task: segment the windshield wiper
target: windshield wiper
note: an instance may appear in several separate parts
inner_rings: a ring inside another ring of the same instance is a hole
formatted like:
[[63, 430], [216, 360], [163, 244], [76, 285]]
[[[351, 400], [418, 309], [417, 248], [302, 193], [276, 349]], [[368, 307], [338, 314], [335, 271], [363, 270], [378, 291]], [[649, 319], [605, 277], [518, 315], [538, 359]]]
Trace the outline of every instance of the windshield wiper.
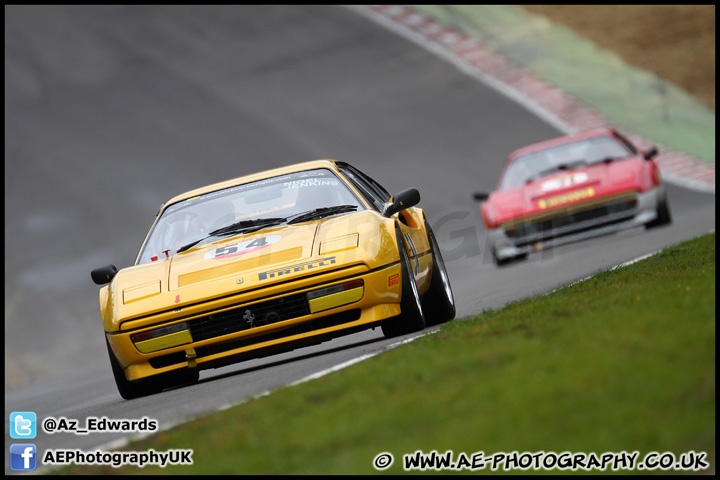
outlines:
[[195, 246], [208, 238], [229, 235], [237, 233], [248, 233], [268, 227], [285, 223], [292, 224], [333, 215], [357, 210], [357, 205], [338, 205], [340, 206], [323, 207], [293, 215], [286, 218], [277, 217], [260, 219], [247, 220], [243, 220], [221, 228], [211, 231], [207, 236], [187, 244], [179, 248], [175, 253], [180, 253], [189, 249]]
[[526, 181], [526, 184], [530, 182], [548, 175], [556, 171], [560, 171], [572, 169], [583, 166], [588, 164], [586, 160], [578, 160], [572, 162], [564, 163], [557, 165], [539, 172], [529, 177]]
[[287, 219], [279, 217], [273, 217], [271, 218], [265, 218], [249, 220], [243, 220], [221, 228], [214, 230], [209, 233], [209, 236], [220, 236], [240, 232], [252, 231], [267, 227], [284, 223]]
[[603, 159], [588, 163], [590, 164], [588, 165], [594, 165], [602, 163], [611, 163], [617, 160], [625, 159], [629, 157], [628, 156], [624, 156], [614, 157], [609, 156], [604, 158]]
[[292, 224], [310, 220], [317, 219], [342, 213], [346, 213], [352, 211], [356, 211], [358, 207], [355, 205], [341, 205], [337, 206], [325, 207], [316, 208], [316, 209], [294, 215], [287, 218], [287, 223]]
[[211, 231], [207, 236], [192, 242], [179, 248], [175, 253], [180, 253], [189, 249], [203, 241], [211, 237], [217, 237], [239, 233], [248, 233], [262, 229], [267, 227], [285, 223], [286, 218], [274, 217], [272, 218], [268, 218], [248, 220], [243, 220], [221, 228]]

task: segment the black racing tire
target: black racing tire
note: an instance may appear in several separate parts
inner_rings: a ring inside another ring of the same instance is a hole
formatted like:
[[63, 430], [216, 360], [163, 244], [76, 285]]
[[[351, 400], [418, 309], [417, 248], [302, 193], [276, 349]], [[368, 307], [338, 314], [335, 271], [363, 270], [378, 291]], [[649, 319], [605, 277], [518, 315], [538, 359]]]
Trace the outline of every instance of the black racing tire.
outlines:
[[420, 296], [412, 271], [409, 259], [400, 230], [396, 228], [396, 234], [401, 266], [401, 283], [402, 289], [400, 306], [401, 310], [400, 315], [385, 320], [381, 326], [384, 336], [388, 338], [423, 330], [425, 327], [425, 323]]
[[658, 202], [657, 213], [657, 218], [654, 220], [646, 224], [646, 229], [650, 229], [662, 226], [672, 224], [672, 219], [667, 199], [664, 195], [663, 198]]
[[527, 254], [522, 254], [515, 256], [501, 259], [497, 257], [493, 250], [493, 259], [497, 267], [505, 267], [509, 265], [523, 261], [527, 259]]
[[199, 380], [199, 373], [198, 369], [181, 369], [138, 380], [131, 381], [126, 379], [125, 375], [110, 347], [109, 343], [106, 338], [106, 344], [114, 378], [117, 387], [120, 394], [123, 398], [128, 400], [150, 395], [161, 392], [165, 388], [177, 387], [195, 383]]
[[431, 280], [429, 289], [424, 296], [422, 305], [426, 326], [442, 324], [455, 318], [456, 312], [456, 307], [449, 279], [442, 255], [438, 243], [430, 226], [426, 220], [425, 225], [431, 253], [433, 258]]
[[106, 344], [113, 374], [117, 388], [122, 398], [129, 400], [161, 392], [163, 387], [161, 382], [154, 381], [146, 379], [131, 381], [126, 379], [125, 374], [122, 368], [119, 364], [106, 338]]

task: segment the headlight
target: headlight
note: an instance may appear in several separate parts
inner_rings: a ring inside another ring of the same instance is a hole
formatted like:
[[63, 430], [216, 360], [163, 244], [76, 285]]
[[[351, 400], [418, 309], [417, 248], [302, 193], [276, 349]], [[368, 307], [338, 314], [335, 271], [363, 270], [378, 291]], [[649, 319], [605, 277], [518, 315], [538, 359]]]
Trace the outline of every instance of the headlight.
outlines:
[[356, 280], [312, 291], [306, 293], [306, 297], [308, 301], [311, 313], [322, 311], [359, 301], [363, 297], [364, 291], [364, 284], [363, 280]]
[[185, 322], [180, 323], [143, 332], [131, 335], [131, 339], [139, 351], [143, 353], [148, 353], [192, 342], [192, 338], [190, 333], [188, 324]]

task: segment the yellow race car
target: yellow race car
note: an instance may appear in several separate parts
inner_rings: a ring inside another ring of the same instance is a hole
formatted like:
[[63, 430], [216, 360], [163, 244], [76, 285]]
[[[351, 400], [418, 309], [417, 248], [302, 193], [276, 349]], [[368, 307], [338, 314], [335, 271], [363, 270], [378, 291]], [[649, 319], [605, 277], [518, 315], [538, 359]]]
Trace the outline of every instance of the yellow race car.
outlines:
[[100, 286], [100, 308], [113, 375], [122, 398], [131, 399], [199, 380], [199, 371], [303, 347], [378, 326], [387, 338], [412, 332], [455, 318], [455, 303], [442, 255], [423, 211], [417, 207], [421, 195], [414, 187], [391, 196], [381, 185], [346, 162], [319, 160], [275, 169], [214, 184], [176, 196], [161, 207], [133, 266], [118, 270], [113, 264], [91, 271], [91, 278]]

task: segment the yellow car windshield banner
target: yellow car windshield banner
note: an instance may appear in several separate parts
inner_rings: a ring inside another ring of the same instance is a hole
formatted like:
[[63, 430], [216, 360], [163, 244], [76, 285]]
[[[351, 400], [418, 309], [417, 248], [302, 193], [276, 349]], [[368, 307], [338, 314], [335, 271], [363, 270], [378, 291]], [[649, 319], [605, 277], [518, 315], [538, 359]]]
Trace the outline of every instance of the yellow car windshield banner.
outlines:
[[538, 200], [538, 207], [541, 209], [545, 209], [555, 207], [564, 204], [593, 197], [595, 194], [594, 188], [591, 187], [583, 189], [564, 194], [544, 199]]

